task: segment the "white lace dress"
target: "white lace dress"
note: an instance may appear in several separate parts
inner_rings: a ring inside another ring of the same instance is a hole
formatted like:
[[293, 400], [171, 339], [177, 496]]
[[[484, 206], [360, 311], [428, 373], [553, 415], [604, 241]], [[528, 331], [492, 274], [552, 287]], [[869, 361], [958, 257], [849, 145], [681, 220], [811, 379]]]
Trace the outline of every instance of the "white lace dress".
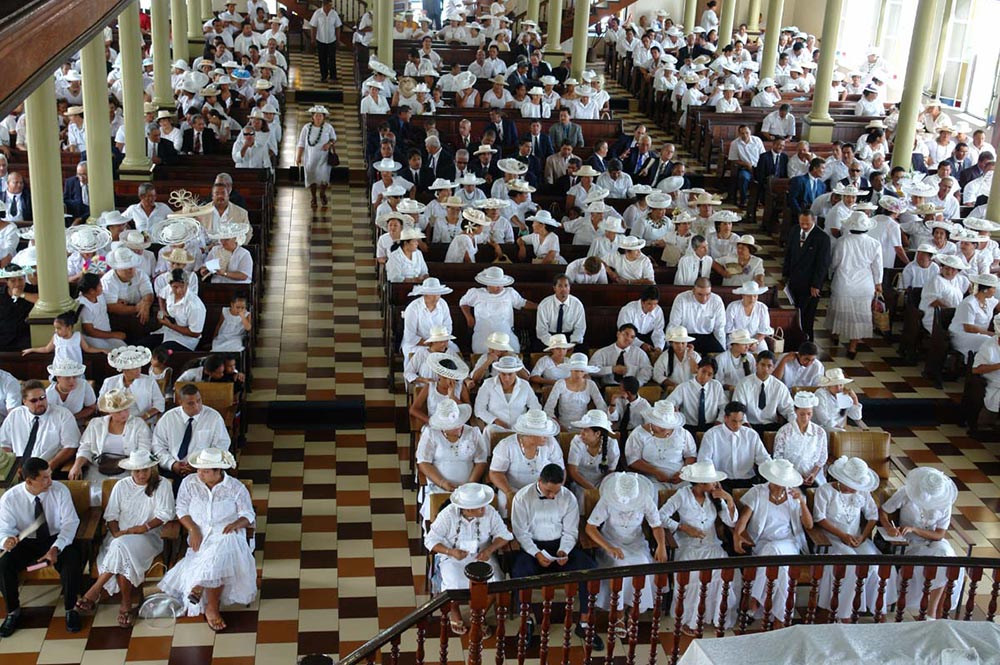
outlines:
[[[656, 502], [652, 495], [645, 495], [640, 501], [636, 501], [634, 510], [624, 511], [608, 502], [604, 497], [600, 499], [588, 519], [588, 523], [598, 527], [603, 537], [612, 545], [623, 550], [624, 558], [620, 560], [615, 559], [602, 549], [597, 554], [596, 559], [599, 567], [615, 567], [653, 563], [649, 545], [645, 537], [642, 526], [644, 520], [653, 528], [661, 526], [661, 518], [656, 508]], [[655, 581], [653, 576], [649, 576], [640, 595], [640, 613], [652, 609], [654, 601]], [[631, 578], [624, 578], [617, 604], [619, 611], [625, 605], [632, 606], [634, 598], [634, 589]], [[603, 580], [597, 601], [598, 608], [610, 609], [610, 582]]]
[[[121, 535], [117, 539], [107, 532], [97, 557], [98, 573], [114, 573], [104, 587], [111, 596], [119, 592], [118, 575], [122, 575], [134, 586], [138, 587], [144, 582], [146, 572], [156, 556], [162, 552], [161, 528], [157, 527], [146, 533]], [[170, 482], [162, 479], [152, 497], [146, 495], [146, 486], [137, 485], [130, 476], [117, 482], [111, 492], [104, 514], [105, 522], [117, 521], [121, 531], [158, 519], [167, 522], [175, 517], [174, 500]]]
[[198, 604], [190, 604], [187, 597], [195, 587], [212, 588], [223, 587], [220, 605], [250, 604], [256, 596], [256, 567], [252, 547], [247, 541], [245, 530], [241, 529], [228, 534], [223, 533], [224, 527], [242, 517], [248, 519], [252, 527], [255, 523], [255, 514], [250, 494], [241, 482], [227, 474], [220, 483], [210, 490], [194, 473], [183, 480], [177, 495], [176, 510], [179, 517], [188, 516], [200, 527], [203, 538], [200, 548], [196, 551], [189, 547], [184, 557], [164, 576], [159, 585], [161, 590], [185, 603], [188, 617], [203, 614], [205, 607], [204, 595]]
[[556, 381], [548, 396], [544, 408], [549, 417], [555, 418], [558, 410], [558, 421], [564, 430], [572, 429], [571, 423], [578, 421], [584, 416], [592, 402], [595, 409], [606, 411], [607, 405], [596, 383], [592, 380], [587, 379], [585, 389], [580, 391], [571, 390], [567, 385], [565, 378]]

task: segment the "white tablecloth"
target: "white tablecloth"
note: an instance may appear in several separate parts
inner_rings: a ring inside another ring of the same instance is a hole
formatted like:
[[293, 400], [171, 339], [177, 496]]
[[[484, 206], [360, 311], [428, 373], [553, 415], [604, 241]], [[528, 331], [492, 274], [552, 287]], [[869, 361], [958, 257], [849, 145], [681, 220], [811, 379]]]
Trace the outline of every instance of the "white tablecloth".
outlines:
[[881, 624], [795, 626], [762, 634], [694, 640], [680, 660], [681, 665], [747, 665], [812, 664], [829, 663], [837, 665], [953, 665], [1000, 664], [1000, 626], [983, 621], [936, 621]]

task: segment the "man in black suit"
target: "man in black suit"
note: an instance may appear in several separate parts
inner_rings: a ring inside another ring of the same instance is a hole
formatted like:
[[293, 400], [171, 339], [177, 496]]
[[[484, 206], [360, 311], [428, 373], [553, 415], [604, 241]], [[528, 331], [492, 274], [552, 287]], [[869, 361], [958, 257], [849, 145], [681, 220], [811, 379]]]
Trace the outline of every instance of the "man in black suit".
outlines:
[[73, 216], [74, 221], [87, 219], [90, 215], [90, 208], [89, 187], [87, 165], [86, 161], [81, 161], [76, 168], [76, 175], [65, 180], [63, 197], [66, 213]]
[[433, 183], [434, 177], [432, 173], [423, 164], [422, 153], [416, 148], [409, 150], [407, 164], [396, 175], [410, 182], [416, 187], [417, 191], [425, 191]]
[[507, 85], [511, 91], [515, 90], [518, 84], [528, 85], [530, 80], [528, 74], [528, 58], [525, 53], [524, 55], [517, 56], [516, 64], [507, 77]]
[[656, 155], [652, 154], [651, 147], [652, 141], [650, 136], [644, 134], [639, 141], [637, 148], [629, 151], [628, 159], [622, 160], [626, 172], [630, 174], [635, 184], [649, 184], [654, 169], [656, 165]]
[[671, 143], [666, 143], [646, 171], [647, 175], [642, 183], [635, 184], [647, 184], [654, 187], [661, 181], [666, 178], [671, 176], [674, 163], [673, 159], [675, 151], [675, 146]]
[[148, 131], [146, 146], [147, 155], [154, 164], [158, 164], [171, 165], [176, 163], [178, 159], [178, 155], [175, 147], [172, 141], [162, 139], [160, 128], [157, 126], [152, 126]]
[[771, 178], [788, 178], [788, 156], [784, 153], [785, 143], [785, 138], [776, 138], [771, 141], [771, 149], [763, 153], [759, 159], [755, 171], [755, 178], [761, 187], [766, 187], [767, 181]]
[[[555, 180], [553, 186], [553, 191], [561, 193], [567, 192], [569, 189], [579, 183], [580, 179], [576, 174], [582, 165], [582, 160], [574, 156], [567, 162], [566, 173]], [[584, 204], [580, 201], [580, 207], [582, 208]]]
[[516, 126], [514, 122], [506, 118], [502, 110], [497, 108], [491, 108], [489, 112], [490, 123], [486, 128], [493, 129], [496, 134], [498, 147], [505, 152], [510, 153], [515, 152], [518, 144], [518, 134]]
[[9, 221], [33, 221], [32, 212], [30, 190], [24, 183], [23, 178], [19, 172], [10, 171], [7, 178], [7, 188], [0, 193], [0, 199], [7, 207], [5, 219]]
[[392, 107], [390, 116], [387, 120], [390, 128], [395, 135], [397, 144], [402, 148], [406, 150], [410, 149], [413, 140], [412, 127], [410, 122], [411, 116], [411, 108], [405, 105], [398, 107]]
[[199, 115], [194, 115], [191, 121], [191, 127], [184, 131], [182, 142], [182, 152], [186, 154], [217, 154], [219, 143], [217, 138], [213, 129], [207, 127], [203, 116]]
[[593, 153], [587, 159], [585, 163], [589, 165], [596, 170], [601, 173], [607, 172], [607, 167], [608, 145], [607, 141], [601, 140], [594, 145]]
[[991, 153], [985, 151], [980, 153], [976, 164], [962, 170], [958, 173], [958, 178], [959, 186], [963, 189], [971, 181], [981, 177], [987, 173], [989, 169], [987, 167], [991, 162], [995, 162], [995, 159]]
[[841, 179], [838, 183], [845, 186], [850, 185], [864, 191], [870, 191], [870, 184], [867, 178], [861, 175], [863, 171], [861, 164], [857, 161], [852, 161], [848, 167], [848, 177]]
[[614, 158], [621, 160], [624, 164], [631, 152], [635, 151], [642, 136], [646, 135], [647, 130], [645, 125], [639, 123], [634, 130], [633, 135], [624, 134], [616, 140], [609, 153]]
[[550, 65], [541, 59], [541, 51], [536, 49], [531, 52], [527, 75], [531, 84], [541, 86], [541, 77], [551, 75], [552, 70]]
[[816, 217], [807, 209], [798, 216], [798, 226], [793, 228], [787, 236], [782, 276], [794, 300], [795, 307], [800, 311], [801, 324], [807, 339], [814, 340], [814, 323], [820, 296], [820, 292], [828, 273], [831, 261], [831, 248], [829, 236], [816, 227]]
[[821, 180], [824, 168], [824, 159], [816, 157], [809, 162], [809, 171], [805, 174], [789, 179], [789, 189], [786, 201], [790, 212], [790, 216], [793, 220], [797, 220], [800, 214], [810, 209], [815, 199], [825, 192], [825, 185]]
[[542, 166], [537, 157], [532, 154], [532, 139], [526, 136], [521, 138], [519, 146], [518, 153], [514, 158], [526, 165], [528, 170], [523, 177], [530, 185], [537, 188], [539, 182], [542, 178]]
[[529, 126], [529, 134], [527, 137], [531, 142], [532, 146], [530, 154], [536, 158], [543, 167], [546, 161], [555, 151], [553, 144], [550, 137], [547, 132], [543, 132], [540, 120], [533, 120]]
[[424, 142], [425, 146], [424, 166], [432, 175], [434, 179], [441, 178], [449, 180], [453, 180], [455, 176], [455, 165], [453, 157], [444, 150], [438, 136], [433, 135], [426, 137]]
[[480, 187], [489, 197], [493, 181], [501, 176], [497, 163], [499, 156], [496, 150], [490, 146], [483, 144], [477, 150], [470, 160], [469, 168], [473, 174], [486, 181]]

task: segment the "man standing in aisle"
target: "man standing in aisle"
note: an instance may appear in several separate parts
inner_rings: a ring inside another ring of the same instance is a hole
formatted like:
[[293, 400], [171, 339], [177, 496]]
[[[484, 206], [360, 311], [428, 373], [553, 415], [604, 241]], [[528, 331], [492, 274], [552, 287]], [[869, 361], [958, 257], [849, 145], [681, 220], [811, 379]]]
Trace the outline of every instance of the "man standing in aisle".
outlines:
[[328, 78], [337, 81], [336, 60], [337, 43], [340, 37], [342, 22], [338, 13], [333, 9], [332, 0], [323, 0], [322, 8], [316, 10], [309, 22], [315, 31], [315, 36], [321, 76], [321, 82], [326, 82]]

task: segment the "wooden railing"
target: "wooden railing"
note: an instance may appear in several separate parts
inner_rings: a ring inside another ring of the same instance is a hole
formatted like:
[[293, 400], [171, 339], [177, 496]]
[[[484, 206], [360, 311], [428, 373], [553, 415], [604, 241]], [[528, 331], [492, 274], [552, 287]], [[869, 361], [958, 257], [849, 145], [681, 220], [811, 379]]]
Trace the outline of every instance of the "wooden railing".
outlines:
[[[449, 656], [450, 631], [449, 614], [453, 604], [470, 606], [471, 625], [467, 647], [469, 665], [483, 665], [484, 625], [492, 602], [496, 626], [494, 638], [495, 665], [514, 659], [521, 665], [528, 660], [546, 665], [551, 651], [561, 646], [560, 663], [569, 665], [578, 584], [585, 583], [588, 594], [579, 617], [587, 622], [583, 648], [584, 662], [590, 662], [599, 625], [595, 600], [603, 581], [611, 583], [607, 626], [614, 626], [620, 617], [617, 608], [624, 580], [631, 580], [635, 597], [625, 600], [629, 629], [617, 637], [610, 628], [605, 634], [607, 663], [613, 662], [616, 641], [621, 641], [629, 663], [635, 663], [641, 634], [650, 636], [642, 648], [648, 664], [676, 663], [681, 653], [683, 600], [687, 593], [701, 593], [695, 637], [710, 637], [704, 626], [713, 619], [705, 616], [705, 590], [715, 571], [719, 571], [723, 582], [721, 616], [728, 612], [725, 601], [731, 590], [739, 594], [734, 634], [745, 634], [752, 622], [751, 587], [756, 575], [766, 575], [766, 597], [770, 599], [782, 567], [788, 567], [789, 591], [786, 607], [775, 608], [766, 600], [759, 629], [766, 632], [795, 624], [827, 624], [838, 614], [837, 601], [840, 589], [855, 588], [849, 622], [862, 621], [861, 601], [865, 580], [873, 569], [879, 578], [875, 614], [863, 617], [866, 623], [901, 622], [908, 619], [905, 609], [914, 593], [920, 594], [919, 611], [908, 620], [925, 621], [932, 582], [941, 567], [946, 570], [942, 619], [995, 621], [1000, 593], [1000, 560], [989, 558], [944, 558], [891, 555], [853, 556], [811, 555], [807, 556], [745, 557], [617, 567], [546, 575], [486, 583], [492, 570], [489, 564], [478, 562], [465, 567], [471, 589], [446, 591], [438, 595], [340, 660], [339, 665], [374, 664], [381, 654], [381, 663], [400, 665], [402, 643], [416, 644], [412, 657], [407, 653], [406, 662], [439, 662], [443, 664], [462, 659], [462, 654]], [[564, 593], [563, 644], [550, 646], [556, 593]], [[831, 609], [818, 609], [819, 582], [829, 568], [833, 573]], [[528, 625], [535, 601], [541, 599], [536, 651], [528, 646]], [[655, 604], [644, 618], [639, 611], [639, 599], [648, 579], [653, 581]], [[898, 594], [894, 609], [881, 610], [888, 581], [895, 572]], [[507, 620], [517, 620], [516, 650], [508, 654]], [[796, 605], [796, 585], [809, 589], [806, 605]], [[963, 569], [966, 576], [954, 607], [950, 601]], [[676, 596], [674, 616], [669, 615], [669, 596]], [[425, 654], [432, 644], [438, 644], [438, 656]], [[914, 578], [914, 567], [923, 567], [923, 579]], [[716, 628], [710, 634], [722, 638], [726, 631]], [[735, 585], [737, 571], [743, 581]]]

